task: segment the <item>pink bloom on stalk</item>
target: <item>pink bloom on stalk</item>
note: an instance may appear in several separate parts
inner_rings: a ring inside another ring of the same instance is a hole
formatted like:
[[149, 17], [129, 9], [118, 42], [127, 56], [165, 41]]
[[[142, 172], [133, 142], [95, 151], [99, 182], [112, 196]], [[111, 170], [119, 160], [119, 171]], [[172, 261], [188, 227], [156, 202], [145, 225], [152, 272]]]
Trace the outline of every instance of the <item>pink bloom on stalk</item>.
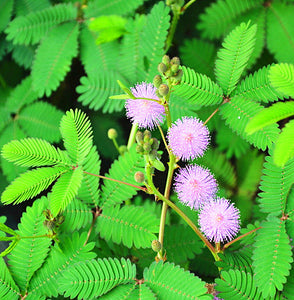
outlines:
[[[125, 104], [126, 112], [127, 117], [134, 123], [137, 123], [139, 128], [146, 128], [153, 129], [157, 123], [162, 123], [164, 119], [165, 111], [164, 106], [155, 101], [142, 99], [127, 99]], [[154, 84], [142, 82], [141, 84], [138, 84], [134, 87], [130, 89], [135, 97], [150, 98], [148, 99], [160, 100], [156, 94], [156, 88], [152, 85]]]
[[178, 119], [169, 129], [167, 136], [168, 141], [171, 149], [174, 154], [179, 158], [185, 160], [193, 159], [199, 157], [203, 156], [205, 150], [206, 150], [210, 140], [209, 131], [200, 119], [195, 118], [191, 117], [183, 117], [182, 119]]
[[219, 242], [231, 241], [238, 232], [240, 228], [240, 213], [238, 209], [228, 200], [224, 198], [218, 198], [216, 199], [204, 204], [201, 208], [199, 215], [199, 224], [200, 228], [204, 234], [210, 241]]
[[215, 195], [217, 191], [217, 183], [215, 179], [208, 169], [203, 168], [197, 165], [189, 165], [184, 168], [181, 168], [177, 175], [175, 179], [174, 189], [178, 195], [179, 200], [184, 204], [195, 210], [199, 209], [204, 203], [211, 200]]

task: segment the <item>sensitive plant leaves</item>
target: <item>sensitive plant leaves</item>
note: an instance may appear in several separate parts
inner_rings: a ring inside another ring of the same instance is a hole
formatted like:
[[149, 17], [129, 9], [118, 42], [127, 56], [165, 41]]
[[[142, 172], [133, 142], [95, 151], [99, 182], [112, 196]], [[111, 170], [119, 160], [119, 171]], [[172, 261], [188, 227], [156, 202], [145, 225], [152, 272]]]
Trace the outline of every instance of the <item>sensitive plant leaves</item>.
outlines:
[[159, 219], [153, 214], [142, 207], [136, 206], [125, 206], [120, 209], [119, 205], [115, 205], [117, 206], [105, 208], [99, 217], [97, 223], [97, 230], [102, 238], [107, 240], [112, 239], [113, 242], [118, 244], [121, 243], [131, 249], [133, 245], [137, 248], [145, 248], [150, 247], [152, 240], [158, 239], [155, 234], [158, 233], [159, 227]]
[[[75, 20], [77, 13], [77, 9], [74, 5], [70, 4], [60, 4], [58, 5], [52, 6], [40, 11], [34, 11], [26, 15], [15, 18], [9, 25], [5, 31], [8, 40], [12, 40], [14, 44], [25, 44], [23, 45], [36, 44], [55, 26], [66, 21]], [[56, 43], [59, 39], [55, 39]]]
[[163, 264], [160, 260], [158, 263], [154, 262], [149, 266], [151, 267], [145, 269], [143, 275], [144, 279], [144, 283], [161, 299], [190, 299], [194, 297], [197, 299], [203, 299], [207, 300], [212, 298], [206, 294], [207, 290], [205, 287], [205, 283], [198, 277], [187, 271], [186, 271], [178, 266], [176, 266], [172, 263], [167, 262]]
[[[52, 92], [56, 90], [61, 82], [65, 77], [70, 68], [71, 61], [78, 54], [78, 44], [79, 24], [76, 22], [71, 22], [67, 23], [64, 23], [52, 29], [48, 35], [41, 42], [36, 52], [35, 59], [32, 68], [32, 72], [33, 86], [39, 97], [42, 97], [43, 95], [50, 96]], [[55, 37], [58, 36], [58, 39]]]
[[246, 24], [244, 23], [234, 29], [225, 39], [222, 45], [223, 48], [220, 49], [217, 54], [218, 59], [216, 60], [215, 75], [218, 83], [223, 90], [225, 95], [227, 96], [231, 94], [239, 80], [247, 64], [251, 54], [253, 51], [255, 43], [256, 25], [250, 26], [250, 22]]
[[7, 0], [3, 0], [5, 1], [1, 1], [0, 6], [0, 33], [6, 27], [10, 19], [12, 13], [13, 5], [13, 1]]
[[97, 260], [91, 260], [77, 263], [70, 267], [62, 273], [62, 276], [59, 280], [59, 290], [66, 297], [70, 296], [70, 298], [83, 299], [90, 299], [98, 297], [108, 292], [118, 285], [130, 283], [134, 281], [136, 273], [135, 265], [128, 260], [122, 258], [120, 262], [117, 258], [99, 259]]
[[254, 245], [253, 260], [254, 278], [256, 285], [261, 291], [264, 298], [273, 297], [276, 293], [277, 290], [282, 292], [283, 286], [286, 282], [286, 277], [289, 275], [290, 265], [293, 261], [291, 248], [288, 235], [286, 233], [285, 226], [285, 222], [274, 216], [269, 216], [266, 221], [261, 224], [262, 228], [257, 233]]
[[293, 98], [294, 96], [294, 66], [293, 64], [281, 63], [282, 64], [277, 64], [270, 67], [269, 74], [268, 73], [269, 80], [272, 86], [279, 92], [285, 95], [289, 96]]
[[41, 10], [43, 10], [51, 6], [50, 0], [41, 0], [37, 1], [31, 0], [16, 0], [14, 4], [15, 8], [14, 6], [16, 16], [25, 15], [23, 16], [30, 14], [28, 13], [35, 12]]

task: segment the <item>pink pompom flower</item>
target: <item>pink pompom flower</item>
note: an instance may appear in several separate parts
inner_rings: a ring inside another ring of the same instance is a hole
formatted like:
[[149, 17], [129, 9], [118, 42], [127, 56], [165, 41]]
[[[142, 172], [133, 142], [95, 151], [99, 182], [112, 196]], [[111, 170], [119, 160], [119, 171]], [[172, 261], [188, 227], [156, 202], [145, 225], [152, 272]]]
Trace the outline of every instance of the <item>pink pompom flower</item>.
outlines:
[[231, 241], [240, 229], [240, 213], [238, 209], [228, 200], [224, 198], [218, 198], [204, 204], [201, 208], [199, 215], [199, 225], [201, 230], [204, 234], [210, 241], [219, 242]]
[[169, 146], [172, 152], [180, 159], [187, 160], [192, 159], [203, 156], [205, 150], [206, 150], [210, 140], [209, 131], [206, 127], [201, 120], [193, 117], [183, 117], [182, 119], [178, 119], [169, 129], [167, 135]]
[[196, 210], [200, 208], [203, 204], [215, 197], [217, 190], [217, 183], [215, 179], [209, 170], [197, 165], [189, 165], [184, 168], [181, 168], [175, 178], [174, 190], [177, 194], [180, 201], [191, 208]]
[[[165, 114], [165, 110], [164, 106], [159, 103], [155, 101], [143, 99], [127, 99], [125, 105], [127, 118], [131, 119], [132, 123], [137, 123], [139, 128], [147, 128], [152, 130], [156, 125], [163, 122]], [[156, 94], [156, 88], [152, 85], [154, 84], [148, 83], [143, 82], [130, 89], [135, 97], [150, 98], [148, 99], [160, 100]]]

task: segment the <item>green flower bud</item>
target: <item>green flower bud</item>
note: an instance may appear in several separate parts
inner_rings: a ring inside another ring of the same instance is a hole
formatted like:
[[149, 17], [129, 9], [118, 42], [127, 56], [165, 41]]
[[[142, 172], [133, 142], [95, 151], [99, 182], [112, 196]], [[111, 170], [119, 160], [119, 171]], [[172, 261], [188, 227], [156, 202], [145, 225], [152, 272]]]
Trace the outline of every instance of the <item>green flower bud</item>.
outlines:
[[179, 57], [173, 57], [171, 60], [171, 64], [174, 65], [180, 65], [180, 61]]
[[126, 145], [122, 145], [120, 146], [119, 147], [119, 152], [121, 155], [125, 153], [126, 151], [127, 153], [127, 146]]
[[152, 136], [150, 131], [149, 130], [145, 130], [144, 133], [144, 142], [148, 142], [151, 138]]
[[160, 75], [156, 75], [153, 80], [153, 83], [156, 88], [157, 88], [161, 85], [159, 84], [162, 84], [162, 79]]
[[174, 77], [173, 75], [173, 79], [172, 77], [173, 80], [173, 83], [176, 84], [180, 82], [183, 75], [183, 71], [180, 69]]
[[151, 244], [152, 250], [156, 252], [159, 252], [162, 248], [162, 247], [161, 243], [157, 240], [153, 240]]
[[139, 171], [138, 171], [134, 174], [134, 178], [137, 183], [143, 183], [145, 179], [145, 176], [143, 172]]
[[118, 135], [116, 130], [113, 128], [111, 128], [109, 129], [107, 135], [108, 133], [108, 138], [112, 140], [113, 139], [117, 138]]
[[150, 151], [149, 156], [150, 161], [155, 161], [153, 160], [157, 159], [158, 155], [157, 150], [154, 149]]
[[175, 64], [173, 65], [171, 65], [171, 70], [173, 74], [176, 74], [177, 73], [179, 69], [179, 65]]
[[161, 96], [166, 96], [168, 94], [169, 90], [169, 89], [168, 85], [164, 84], [161, 84], [158, 89], [159, 92]]
[[151, 147], [152, 145], [152, 149], [154, 150], [158, 150], [159, 146], [159, 142], [156, 138], [152, 138], [152, 142], [153, 140]]
[[142, 144], [143, 142], [144, 137], [142, 132], [141, 131], [137, 131], [136, 136], [136, 141], [138, 144]]
[[158, 66], [158, 69], [159, 73], [163, 74], [164, 73], [167, 71], [167, 67], [164, 63], [160, 63]]
[[146, 154], [150, 153], [151, 149], [152, 150], [151, 146], [149, 142], [147, 142], [143, 144], [144, 153]]
[[170, 63], [170, 57], [168, 55], [164, 55], [162, 59], [162, 63], [164, 63], [167, 67]]
[[136, 152], [140, 154], [143, 154], [144, 152], [143, 146], [141, 145], [137, 145], [136, 148]]

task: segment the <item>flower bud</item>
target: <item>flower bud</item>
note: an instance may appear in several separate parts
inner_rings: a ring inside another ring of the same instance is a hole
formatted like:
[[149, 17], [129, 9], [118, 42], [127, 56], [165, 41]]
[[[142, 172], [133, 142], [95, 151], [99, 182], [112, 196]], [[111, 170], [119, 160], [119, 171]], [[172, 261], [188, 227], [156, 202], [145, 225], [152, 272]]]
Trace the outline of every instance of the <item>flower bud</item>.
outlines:
[[173, 76], [172, 80], [173, 78], [173, 83], [176, 84], [180, 82], [183, 75], [183, 71], [181, 70], [182, 69], [178, 70], [177, 74], [174, 76]]
[[163, 63], [168, 66], [170, 63], [170, 59], [168, 55], [164, 55], [162, 59], [162, 63]]
[[136, 136], [136, 142], [139, 144], [143, 143], [143, 141], [144, 137], [142, 132], [141, 131], [137, 131]]
[[179, 69], [179, 65], [175, 64], [174, 64], [172, 65], [171, 66], [171, 70], [173, 74], [176, 74], [177, 73]]
[[152, 150], [151, 146], [149, 142], [147, 142], [143, 144], [144, 153], [146, 154], [150, 153], [151, 149]]
[[143, 183], [145, 179], [145, 176], [143, 172], [139, 171], [138, 171], [134, 174], [134, 178], [137, 183]]
[[113, 128], [111, 128], [109, 129], [107, 135], [108, 133], [108, 138], [112, 140], [113, 139], [117, 138], [118, 135], [116, 130]]
[[156, 88], [157, 88], [161, 85], [159, 84], [162, 84], [162, 79], [160, 75], [156, 75], [153, 80], [153, 83]]
[[140, 154], [143, 154], [144, 152], [143, 146], [139, 145], [137, 145], [136, 148], [136, 152]]
[[166, 96], [168, 94], [169, 90], [169, 89], [168, 85], [164, 84], [161, 84], [158, 89], [159, 92], [161, 96]]
[[151, 145], [153, 150], [158, 150], [159, 146], [159, 142], [156, 138], [152, 138], [152, 144]]
[[167, 71], [167, 67], [164, 63], [160, 63], [158, 66], [158, 69], [159, 73], [163, 74], [164, 73]]
[[154, 149], [150, 151], [149, 155], [149, 159], [152, 161], [156, 159], [157, 159], [158, 155], [157, 150]]
[[171, 60], [171, 64], [174, 65], [180, 65], [180, 61], [179, 57], [173, 57]]
[[119, 146], [119, 152], [122, 156], [126, 151], [127, 153], [127, 146], [126, 145], [123, 145]]
[[159, 252], [162, 248], [162, 247], [161, 243], [157, 240], [153, 240], [151, 244], [152, 250], [156, 252]]
[[151, 137], [151, 132], [149, 130], [145, 130], [144, 133], [144, 142], [147, 142], [151, 139], [152, 135]]

